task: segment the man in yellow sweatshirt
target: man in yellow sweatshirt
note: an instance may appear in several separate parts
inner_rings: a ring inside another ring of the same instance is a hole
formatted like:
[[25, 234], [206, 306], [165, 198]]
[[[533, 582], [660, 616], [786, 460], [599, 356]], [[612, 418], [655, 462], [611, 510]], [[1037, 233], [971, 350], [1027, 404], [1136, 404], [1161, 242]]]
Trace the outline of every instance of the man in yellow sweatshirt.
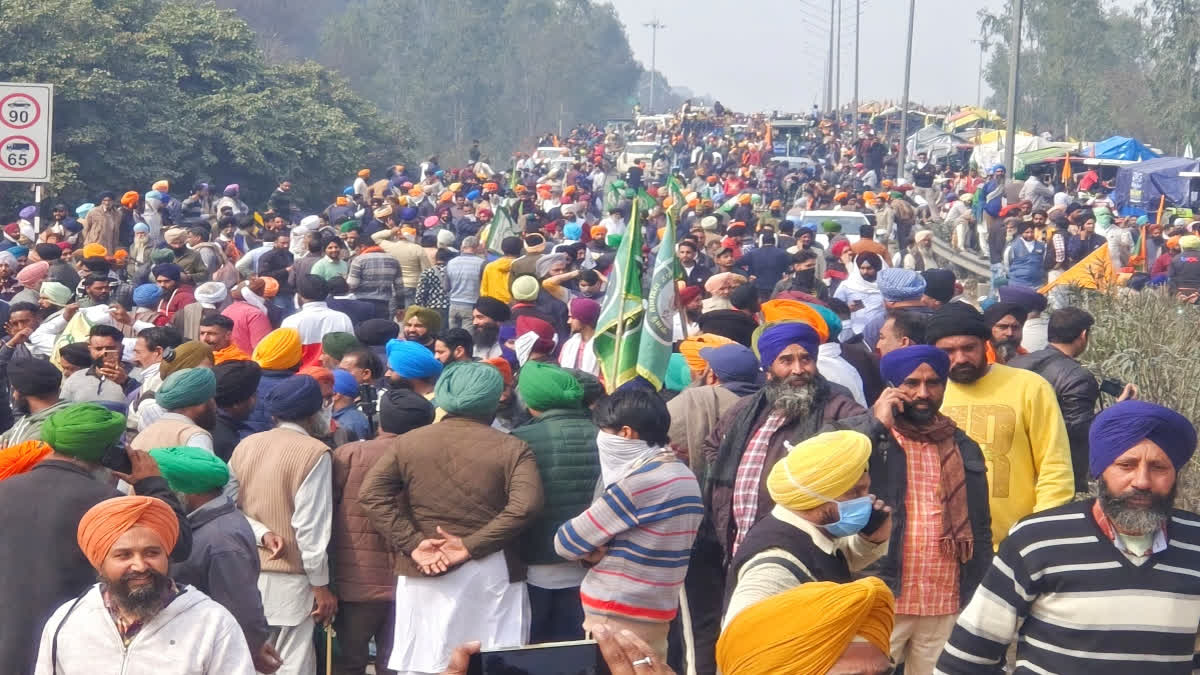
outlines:
[[986, 346], [990, 333], [980, 312], [968, 304], [952, 302], [939, 309], [928, 321], [926, 341], [945, 351], [950, 359], [949, 380], [941, 410], [981, 446], [987, 462], [993, 542], [996, 547], [1005, 539], [1012, 525], [1027, 515], [1067, 503], [1074, 497], [1074, 481], [1068, 436], [1054, 390], [1046, 380], [1034, 373], [987, 362]]
[[510, 273], [513, 262], [522, 251], [522, 240], [518, 237], [507, 237], [501, 240], [501, 251], [504, 256], [485, 265], [482, 275], [480, 290], [480, 296], [486, 296], [494, 298], [506, 304], [510, 303], [512, 299], [510, 288]]

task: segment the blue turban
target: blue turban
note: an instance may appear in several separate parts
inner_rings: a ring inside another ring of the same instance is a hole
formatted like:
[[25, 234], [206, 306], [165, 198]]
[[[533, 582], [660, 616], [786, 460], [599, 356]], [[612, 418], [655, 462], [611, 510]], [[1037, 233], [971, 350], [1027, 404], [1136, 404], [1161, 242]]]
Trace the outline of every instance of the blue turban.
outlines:
[[480, 362], [456, 362], [447, 368], [438, 381], [435, 390], [434, 404], [449, 414], [480, 418], [493, 416], [498, 408], [499, 400], [504, 388], [504, 380], [499, 370], [492, 365]]
[[433, 355], [429, 349], [416, 342], [396, 339], [391, 339], [386, 345], [385, 349], [387, 356], [388, 367], [399, 376], [408, 379], [423, 379], [436, 378], [441, 374], [443, 366]]
[[820, 339], [814, 328], [808, 324], [796, 321], [786, 321], [767, 324], [758, 329], [759, 335], [757, 340], [753, 342], [754, 349], [761, 361], [761, 366], [764, 371], [768, 370], [780, 353], [792, 345], [801, 345], [814, 360], [818, 355]]
[[29, 252], [29, 248], [25, 246], [18, 245], [10, 247], [6, 250], [15, 257], [13, 258], [27, 257]]
[[144, 233], [148, 234], [150, 230], [148, 225], [145, 223], [136, 223], [133, 228], [134, 233]]
[[945, 352], [931, 345], [914, 345], [889, 352], [880, 359], [880, 372], [887, 384], [891, 386], [898, 386], [922, 364], [928, 364], [941, 379], [946, 379], [950, 368], [949, 358]]
[[988, 173], [993, 174], [997, 171], [1006, 170], [1004, 164], [995, 164], [989, 169]]
[[1149, 224], [1148, 216], [1142, 215], [1137, 218], [1136, 223], [1138, 226]]
[[153, 307], [158, 303], [162, 295], [162, 290], [157, 284], [151, 283], [146, 283], [136, 287], [133, 292], [133, 301], [135, 305], [143, 307]]
[[885, 301], [896, 302], [917, 300], [922, 297], [926, 288], [926, 282], [919, 272], [901, 268], [886, 268], [878, 273], [877, 282], [878, 290]]
[[297, 374], [289, 377], [274, 387], [266, 396], [266, 408], [269, 415], [284, 421], [295, 421], [311, 416], [321, 409], [324, 400], [320, 385], [311, 375]]
[[832, 309], [823, 305], [814, 303], [804, 303], [817, 312], [822, 318], [826, 324], [829, 338], [828, 342], [837, 342], [842, 329], [842, 321]]
[[706, 347], [699, 350], [699, 355], [708, 365], [716, 376], [723, 382], [739, 381], [752, 383], [758, 380], [759, 363], [757, 358], [751, 350], [743, 345], [736, 343], [731, 343], [715, 347]]
[[400, 212], [400, 219], [404, 221], [409, 221], [415, 219], [417, 216], [417, 209], [413, 207], [404, 207]]
[[564, 225], [563, 232], [565, 238], [569, 240], [576, 241], [581, 240], [583, 231], [581, 223], [575, 222], [569, 222]]
[[1171, 461], [1177, 471], [1185, 464], [1194, 452], [1197, 442], [1197, 432], [1190, 422], [1179, 413], [1159, 405], [1139, 400], [1126, 400], [1112, 405], [1095, 417], [1089, 432], [1089, 463], [1090, 473], [1093, 478], [1099, 477], [1112, 462], [1142, 440], [1150, 440], [1161, 448]]
[[342, 195], [346, 196], [350, 196], [354, 194], [354, 188], [351, 186], [347, 186], [343, 191]]
[[216, 377], [210, 368], [186, 368], [172, 373], [164, 380], [155, 395], [156, 400], [164, 410], [176, 410], [201, 404], [215, 397], [216, 389]]
[[152, 276], [155, 278], [162, 276], [169, 278], [178, 283], [181, 279], [183, 271], [179, 265], [174, 263], [160, 263], [152, 268]]
[[77, 218], [85, 218], [90, 211], [95, 208], [95, 204], [89, 202], [79, 206], [76, 210], [76, 214]]
[[477, 188], [476, 190], [472, 190], [466, 194], [466, 199], [469, 201], [474, 201], [479, 198], [481, 193]]
[[333, 370], [334, 380], [333, 391], [335, 393], [350, 397], [356, 397], [359, 393], [359, 383], [350, 372], [340, 369]]

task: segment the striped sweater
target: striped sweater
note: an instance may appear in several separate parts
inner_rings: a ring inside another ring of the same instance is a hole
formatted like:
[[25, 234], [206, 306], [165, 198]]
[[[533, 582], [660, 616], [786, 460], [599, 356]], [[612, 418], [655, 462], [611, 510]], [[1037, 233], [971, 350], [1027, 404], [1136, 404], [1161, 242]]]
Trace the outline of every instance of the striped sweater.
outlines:
[[1197, 630], [1200, 625], [1200, 516], [1175, 509], [1167, 527], [1167, 545], [1140, 566], [1130, 561], [1101, 529], [1092, 515], [1093, 499], [1043, 511], [1022, 520], [1012, 528], [968, 606], [964, 609], [936, 667], [937, 674], [1004, 673], [999, 664], [1012, 640], [1019, 638], [1015, 673], [1091, 673], [1184, 674], [1192, 672]]
[[607, 554], [587, 574], [581, 586], [581, 600], [586, 613], [618, 616], [625, 619], [665, 623], [675, 617], [677, 610], [677, 594], [687, 572], [693, 542], [703, 515], [703, 507], [698, 482], [689, 468], [677, 460], [656, 460], [644, 465], [625, 478], [614, 483], [583, 513], [559, 527], [555, 539], [555, 548], [559, 555], [569, 560], [576, 560], [603, 546], [608, 546]]

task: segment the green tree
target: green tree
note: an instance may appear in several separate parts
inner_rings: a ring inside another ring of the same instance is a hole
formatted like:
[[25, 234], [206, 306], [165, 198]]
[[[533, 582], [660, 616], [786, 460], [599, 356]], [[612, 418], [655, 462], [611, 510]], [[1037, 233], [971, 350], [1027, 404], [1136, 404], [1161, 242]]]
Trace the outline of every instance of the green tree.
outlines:
[[324, 205], [358, 168], [396, 162], [407, 150], [407, 129], [384, 119], [374, 105], [353, 94], [341, 78], [313, 63], [270, 66], [256, 45], [256, 37], [244, 21], [208, 2], [196, 3], [185, 0], [4, 0], [0, 5], [0, 80], [53, 83], [55, 91], [52, 195], [70, 201], [92, 200], [100, 189], [145, 191], [152, 181], [165, 177], [180, 187], [204, 178], [239, 183], [252, 206], [262, 206], [280, 178], [289, 177], [296, 185], [296, 194], [310, 206]]
[[1200, 123], [1200, 86], [1197, 81], [1200, 76], [1200, 3], [1195, 0], [1149, 0], [1141, 9], [1148, 23], [1146, 44], [1151, 60], [1152, 103], [1166, 137], [1175, 142], [1167, 146], [1176, 151], [1188, 142], [1197, 142]]

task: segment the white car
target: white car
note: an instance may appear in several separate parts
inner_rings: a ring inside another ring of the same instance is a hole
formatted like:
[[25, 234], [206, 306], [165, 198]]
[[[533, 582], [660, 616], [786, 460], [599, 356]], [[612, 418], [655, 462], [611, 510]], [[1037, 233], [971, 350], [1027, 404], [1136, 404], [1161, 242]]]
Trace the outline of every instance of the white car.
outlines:
[[569, 153], [568, 149], [563, 147], [547, 146], [537, 147], [532, 156], [533, 161], [540, 164], [556, 158], [568, 157]]
[[832, 220], [842, 225], [842, 233], [852, 245], [860, 239], [859, 231], [862, 225], [867, 225], [871, 222], [863, 213], [852, 211], [810, 210], [808, 211], [795, 211], [789, 212], [787, 219], [795, 224], [797, 230], [810, 225], [817, 231], [815, 239], [827, 250], [829, 249], [829, 237], [822, 231], [821, 226], [823, 222]]
[[659, 144], [655, 142], [630, 142], [625, 145], [624, 150], [618, 155], [616, 165], [618, 173], [624, 174], [639, 161], [644, 161], [648, 164], [652, 163], [653, 156], [659, 149]]

